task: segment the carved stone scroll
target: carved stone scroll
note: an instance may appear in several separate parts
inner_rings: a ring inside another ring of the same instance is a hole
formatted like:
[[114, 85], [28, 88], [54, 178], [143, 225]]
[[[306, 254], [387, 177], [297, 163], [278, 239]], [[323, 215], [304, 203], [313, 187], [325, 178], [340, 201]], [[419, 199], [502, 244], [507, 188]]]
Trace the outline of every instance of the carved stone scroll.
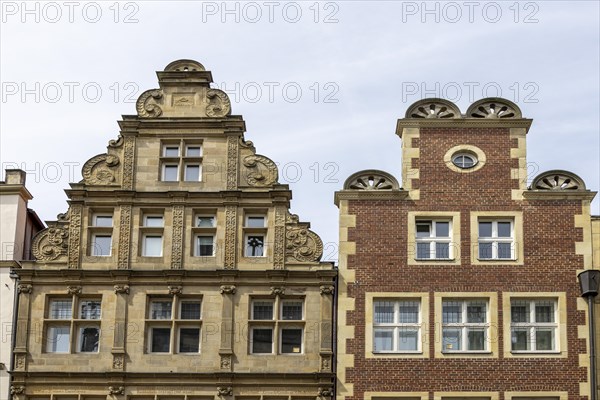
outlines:
[[118, 157], [114, 155], [105, 154], [101, 154], [92, 158], [85, 163], [82, 169], [83, 182], [87, 185], [117, 185], [118, 183], [116, 179], [117, 169], [116, 167], [119, 165], [120, 161]]
[[151, 89], [141, 94], [136, 103], [136, 108], [137, 112], [140, 117], [149, 118], [154, 118], [158, 117], [162, 114], [162, 110], [159, 106], [158, 101], [163, 98], [163, 92], [159, 89]]
[[278, 181], [278, 170], [276, 165], [273, 161], [266, 157], [261, 155], [251, 155], [244, 158], [243, 165], [248, 168], [245, 174], [246, 181], [249, 186], [260, 187], [266, 187], [271, 186]]
[[286, 231], [286, 254], [288, 258], [292, 258], [301, 262], [314, 262], [319, 261], [323, 253], [323, 243], [319, 236], [313, 232], [305, 228], [299, 227], [287, 226]]
[[226, 93], [221, 90], [217, 89], [211, 89], [207, 91], [206, 96], [208, 100], [208, 104], [206, 107], [206, 115], [209, 117], [225, 117], [231, 113], [231, 104], [229, 99]]
[[32, 293], [33, 286], [30, 284], [19, 284], [17, 288], [17, 292], [19, 293], [30, 294]]
[[233, 392], [232, 387], [218, 387], [217, 390], [217, 395], [220, 396], [232, 396]]
[[36, 235], [32, 244], [32, 253], [35, 258], [40, 261], [52, 261], [67, 254], [66, 253], [68, 248], [68, 241], [69, 233], [67, 228], [52, 227], [43, 230]]
[[220, 288], [220, 293], [223, 294], [235, 294], [236, 292], [236, 286], [234, 285], [221, 285]]

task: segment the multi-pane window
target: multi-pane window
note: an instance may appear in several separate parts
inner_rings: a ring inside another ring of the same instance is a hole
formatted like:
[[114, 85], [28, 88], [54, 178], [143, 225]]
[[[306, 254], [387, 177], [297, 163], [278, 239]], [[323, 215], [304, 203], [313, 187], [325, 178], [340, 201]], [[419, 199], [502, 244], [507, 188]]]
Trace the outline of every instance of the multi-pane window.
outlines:
[[488, 305], [488, 300], [443, 300], [442, 305], [442, 352], [467, 352], [488, 351], [488, 346], [489, 328]]
[[[45, 352], [66, 353], [74, 352], [91, 353], [98, 352], [99, 347], [101, 308], [101, 299], [96, 299], [78, 298], [73, 296], [66, 298], [53, 298], [49, 299], [45, 321], [44, 319], [46, 339]], [[75, 336], [75, 340], [71, 339]]]
[[143, 215], [143, 225], [141, 229], [142, 244], [141, 249], [141, 255], [147, 257], [161, 257], [163, 254], [163, 241], [164, 219], [163, 215], [157, 215], [150, 214], [146, 215]]
[[514, 249], [515, 245], [513, 224], [513, 220], [478, 220], [478, 255], [479, 259], [509, 259], [514, 259]]
[[448, 220], [425, 220], [423, 221], [416, 221], [416, 241], [417, 259], [450, 259], [452, 256], [451, 241], [451, 222]]
[[200, 143], [192, 143], [185, 141], [178, 141], [180, 142], [163, 143], [161, 153], [161, 181], [180, 181], [197, 182], [201, 181], [202, 151], [202, 147]]
[[147, 349], [149, 353], [198, 353], [200, 349], [201, 315], [201, 299], [184, 298], [176, 297], [170, 298], [158, 298], [150, 299], [148, 307], [148, 316], [146, 321], [147, 331]]
[[91, 224], [89, 229], [90, 233], [90, 250], [89, 254], [93, 256], [110, 256], [112, 251], [112, 241], [113, 219], [112, 214], [103, 214], [94, 214], [91, 218]]
[[247, 215], [245, 220], [244, 231], [245, 249], [243, 254], [247, 257], [262, 257], [266, 255], [265, 247], [266, 249], [266, 235], [267, 233], [266, 216], [262, 215]]
[[195, 215], [195, 227], [193, 228], [194, 240], [193, 255], [197, 257], [210, 257], [215, 255], [216, 219], [214, 215]]
[[558, 326], [556, 312], [557, 314], [557, 302], [552, 299], [513, 299], [511, 303], [511, 348], [513, 352], [551, 352], [557, 350], [557, 332]]
[[373, 306], [374, 307], [373, 318], [374, 345], [373, 352], [377, 353], [398, 352], [416, 352], [421, 350], [421, 327], [420, 300], [406, 300], [380, 300], [374, 301]]
[[284, 300], [276, 299], [254, 299], [251, 304], [250, 345], [250, 352], [254, 354], [272, 354], [276, 352], [280, 354], [301, 354], [303, 350], [304, 320], [304, 303], [302, 299], [288, 299]]

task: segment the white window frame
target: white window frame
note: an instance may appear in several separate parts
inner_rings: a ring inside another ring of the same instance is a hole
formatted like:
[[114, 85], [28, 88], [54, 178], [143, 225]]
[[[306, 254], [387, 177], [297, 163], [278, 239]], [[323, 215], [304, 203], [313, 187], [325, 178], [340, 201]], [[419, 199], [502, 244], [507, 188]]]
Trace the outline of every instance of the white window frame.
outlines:
[[[249, 355], [271, 355], [275, 354], [282, 355], [300, 355], [305, 353], [305, 326], [306, 304], [304, 298], [293, 298], [287, 299], [273, 298], [252, 298], [250, 304], [250, 308]], [[266, 329], [271, 330], [272, 334], [271, 353], [253, 353], [254, 337], [254, 329]], [[282, 331], [286, 329], [296, 329], [301, 330], [300, 352], [283, 352]], [[301, 319], [283, 319], [283, 306], [287, 303], [300, 303], [301, 307]], [[272, 312], [270, 319], [255, 319], [255, 304], [262, 302], [271, 304]]]
[[[490, 301], [486, 298], [475, 298], [471, 299], [455, 298], [442, 298], [442, 339], [442, 353], [448, 354], [457, 353], [491, 353], [489, 340], [490, 330]], [[457, 323], [451, 322], [443, 322], [444, 302], [453, 302], [461, 304], [461, 322]], [[486, 310], [484, 323], [472, 323], [468, 322], [468, 303], [485, 303]], [[444, 348], [444, 335], [445, 329], [460, 329], [461, 349], [459, 350], [451, 350]], [[478, 350], [468, 350], [468, 333], [469, 329], [484, 329], [484, 349]]]
[[[202, 307], [203, 299], [200, 297], [181, 297], [175, 296], [171, 298], [165, 297], [149, 297], [147, 305], [146, 325], [147, 337], [146, 351], [148, 354], [163, 355], [171, 355], [175, 354], [190, 355], [196, 355], [201, 352], [202, 332], [202, 318], [203, 314]], [[198, 329], [198, 352], [181, 352], [181, 329]], [[168, 351], [160, 352], [152, 352], [154, 329], [169, 329], [169, 347]], [[182, 303], [195, 303], [199, 304], [199, 318], [182, 319]], [[153, 303], [166, 303], [170, 304], [170, 313], [168, 318], [152, 318]]]
[[[162, 165], [161, 172], [161, 181], [166, 182], [178, 182], [179, 180], [179, 172], [180, 172], [178, 164], [170, 162], [166, 162]], [[176, 180], [167, 180], [167, 174], [166, 172], [168, 167], [172, 168], [174, 167], [176, 171], [175, 176]]]
[[[375, 298], [372, 303], [373, 305], [373, 321], [372, 332], [373, 342], [373, 354], [387, 354], [396, 353], [400, 354], [407, 353], [422, 353], [422, 310], [421, 299], [417, 298], [416, 299], [406, 298], [399, 299], [395, 298]], [[393, 323], [379, 323], [375, 322], [375, 308], [377, 303], [393, 303], [394, 309]], [[400, 333], [402, 329], [413, 329], [417, 331], [417, 349], [413, 350], [399, 350]], [[416, 303], [418, 308], [417, 315], [417, 323], [408, 323], [400, 322], [400, 307], [401, 303]], [[392, 331], [393, 335], [392, 350], [375, 350], [376, 336], [376, 330], [388, 331]]]
[[[245, 235], [244, 240], [244, 256], [250, 258], [262, 258], [266, 257], [266, 251], [267, 247], [266, 242], [266, 234], [262, 233], [249, 233]], [[262, 237], [262, 243], [263, 241], [262, 250], [262, 254], [260, 255], [252, 255], [249, 248], [248, 243], [250, 239], [250, 237]]]
[[[557, 299], [553, 298], [511, 298], [510, 303], [510, 327], [511, 349], [511, 353], [519, 354], [542, 353], [560, 353], [560, 336], [558, 318], [559, 318], [558, 309], [559, 305]], [[553, 303], [554, 311], [553, 318], [554, 322], [539, 322], [535, 321], [535, 307], [536, 303], [547, 303], [549, 302]], [[513, 332], [515, 328], [527, 329], [529, 330], [530, 350], [513, 350]], [[520, 301], [529, 302], [529, 322], [512, 322], [512, 312], [513, 302], [517, 302]], [[536, 334], [535, 334], [538, 328], [549, 330], [553, 330], [553, 349], [547, 350], [537, 350]]]
[[[112, 254], [112, 234], [108, 233], [92, 233], [91, 248], [91, 256], [100, 257], [110, 257]], [[102, 248], [97, 245], [98, 237], [108, 238], [109, 244], [108, 250], [107, 254], [103, 254]]]
[[[164, 245], [163, 240], [163, 236], [160, 234], [152, 233], [148, 233], [143, 235], [142, 252], [142, 256], [145, 257], [162, 257], [163, 255], [163, 249]], [[161, 245], [160, 246], [160, 250], [159, 254], [155, 254], [151, 255], [148, 254], [147, 241], [148, 238], [160, 238]]]
[[[267, 216], [263, 214], [247, 214], [246, 216], [245, 227], [248, 228], [253, 229], [257, 229], [266, 228], [267, 226]], [[262, 218], [263, 222], [263, 226], [259, 226], [251, 227], [249, 221], [254, 218]]]
[[[453, 232], [452, 219], [417, 219], [415, 222], [415, 237], [416, 247], [415, 252], [416, 256], [415, 259], [419, 261], [428, 260], [443, 260], [445, 261], [454, 259], [453, 248], [452, 244]], [[418, 243], [429, 243], [430, 250], [428, 253], [434, 257], [423, 258], [419, 257], [418, 250]], [[447, 237], [438, 237], [436, 232], [438, 223], [448, 223], [449, 227], [449, 232]], [[436, 243], [448, 243], [448, 257], [437, 257]], [[430, 237], [419, 237], [417, 227], [419, 225], [424, 225], [427, 224], [430, 226]]]
[[[274, 355], [275, 341], [276, 341], [275, 334], [275, 329], [273, 325], [255, 325], [250, 328], [250, 354], [255, 355]], [[254, 346], [254, 330], [270, 330], [272, 338], [271, 341], [271, 352], [267, 353], [268, 352], [254, 352], [253, 346]]]
[[[113, 214], [105, 213], [96, 213], [98, 214], [93, 214], [93, 222], [92, 226], [94, 227], [111, 228], [113, 227], [114, 221]], [[106, 226], [104, 225], [99, 225], [98, 222], [98, 218], [110, 218], [111, 224]]]
[[[304, 330], [303, 326], [290, 324], [290, 325], [286, 324], [284, 325], [280, 325], [278, 333], [278, 337], [279, 347], [278, 351], [280, 355], [300, 355], [304, 354]], [[300, 352], [283, 352], [283, 330], [298, 330], [301, 332], [300, 339]]]
[[[201, 353], [201, 345], [202, 341], [201, 332], [201, 327], [196, 325], [195, 326], [189, 325], [181, 325], [181, 324], [177, 326], [177, 330], [176, 347], [177, 345], [176, 353], [186, 355], [186, 354], [193, 355]], [[198, 351], [181, 351], [181, 329], [198, 329]], [[193, 320], [185, 320], [188, 321], [195, 321]]]
[[[52, 353], [69, 354], [73, 353], [90, 354], [96, 354], [100, 352], [100, 343], [102, 335], [101, 331], [102, 299], [97, 297], [90, 298], [84, 297], [80, 298], [74, 295], [70, 297], [51, 297], [47, 299], [47, 310], [44, 319], [44, 330], [46, 337], [44, 353]], [[81, 351], [83, 328], [93, 328], [98, 330], [98, 347], [96, 351]], [[50, 329], [62, 328], [67, 330], [68, 334], [68, 343], [65, 351], [56, 351], [52, 350], [55, 346], [50, 333]], [[98, 303], [100, 309], [97, 318], [83, 318], [82, 311], [84, 302], [94, 302]], [[69, 310], [70, 314], [59, 318], [53, 318], [52, 305], [58, 302], [68, 302], [70, 306]]]
[[[477, 220], [478, 238], [478, 249], [477, 256], [479, 261], [493, 261], [497, 260], [504, 261], [502, 260], [515, 261], [515, 221], [512, 219], [500, 218], [496, 219], [488, 218], [480, 218]], [[510, 243], [511, 253], [510, 258], [500, 258], [498, 255], [498, 243]], [[479, 223], [492, 223], [492, 237], [482, 237], [479, 233]], [[498, 237], [498, 223], [510, 223], [510, 237]], [[492, 252], [492, 256], [488, 258], [481, 258], [481, 244], [491, 244]]]

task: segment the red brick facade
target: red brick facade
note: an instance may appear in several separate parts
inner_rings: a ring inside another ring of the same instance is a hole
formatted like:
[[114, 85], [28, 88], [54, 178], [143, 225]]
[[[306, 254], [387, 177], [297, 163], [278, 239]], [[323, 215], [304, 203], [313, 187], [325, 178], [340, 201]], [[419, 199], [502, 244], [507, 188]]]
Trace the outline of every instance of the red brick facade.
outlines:
[[[519, 140], [511, 135], [512, 126], [506, 122], [524, 119], [495, 119], [495, 124], [467, 117], [449, 119], [426, 119], [408, 118], [400, 121], [398, 134], [403, 138], [403, 149], [418, 149], [418, 156], [402, 161], [408, 164], [402, 181], [405, 189], [387, 189], [407, 194], [385, 197], [386, 190], [362, 190], [360, 194], [348, 187], [336, 194], [338, 204], [345, 202], [341, 215], [355, 216], [355, 223], [347, 228], [347, 242], [355, 244], [355, 252], [349, 252], [340, 265], [341, 287], [347, 286], [347, 297], [354, 302], [354, 309], [345, 310], [346, 325], [354, 327], [354, 338], [339, 337], [337, 346], [346, 346], [341, 352], [353, 356], [353, 362], [339, 382], [340, 387], [351, 387], [350, 391], [338, 390], [338, 398], [356, 399], [387, 397], [386, 392], [402, 399], [403, 393], [427, 393], [429, 398], [463, 398], [449, 392], [483, 392], [483, 398], [509, 399], [508, 393], [533, 392], [560, 397], [567, 394], [569, 399], [584, 399], [588, 370], [579, 360], [586, 355], [586, 337], [579, 337], [586, 326], [585, 308], [578, 307], [579, 288], [576, 277], [579, 270], [590, 268], [575, 243], [584, 241], [584, 228], [576, 224], [577, 216], [589, 214], [589, 202], [594, 194], [580, 187], [576, 190], [524, 190], [524, 183], [517, 173], [519, 166]], [[428, 315], [421, 315], [422, 350], [415, 359], [414, 354], [373, 354], [373, 344], [366, 338], [373, 326], [367, 322], [367, 314], [373, 314], [373, 303], [366, 294], [373, 293], [402, 294], [427, 292]], [[509, 354], [510, 331], [506, 331], [510, 298], [528, 298], [534, 293], [560, 294], [566, 301], [566, 310], [556, 310], [561, 316], [555, 338], [561, 353]], [[464, 299], [465, 293], [492, 293], [493, 299], [486, 298], [490, 315], [494, 313], [497, 323], [489, 325], [487, 353], [440, 353], [435, 347], [442, 339], [439, 315], [441, 311], [435, 303], [436, 293], [445, 293], [442, 298]], [[408, 243], [412, 212], [420, 212], [418, 219], [429, 213], [459, 213], [460, 229], [459, 243], [452, 242], [456, 255], [460, 252], [460, 263], [453, 264], [438, 260], [421, 260], [410, 263], [412, 243]], [[510, 211], [522, 216], [522, 233], [514, 233], [514, 247], [522, 246], [522, 260], [515, 249], [516, 262], [496, 260], [478, 263], [477, 232], [472, 232], [475, 212], [490, 216], [497, 212], [500, 216]], [[462, 173], [447, 167], [444, 157], [450, 148], [463, 145], [475, 146], [485, 154], [485, 165], [474, 172]], [[419, 129], [417, 137], [402, 137], [406, 127]], [[344, 282], [344, 269], [354, 270], [354, 280]], [[566, 330], [566, 344], [560, 336], [561, 329]], [[338, 372], [346, 366], [340, 360]]]

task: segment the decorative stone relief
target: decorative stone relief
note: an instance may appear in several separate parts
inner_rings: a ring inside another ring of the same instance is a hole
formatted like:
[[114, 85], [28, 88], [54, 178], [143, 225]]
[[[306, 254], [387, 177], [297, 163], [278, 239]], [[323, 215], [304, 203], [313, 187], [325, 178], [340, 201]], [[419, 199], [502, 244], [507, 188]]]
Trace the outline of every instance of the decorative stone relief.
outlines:
[[137, 112], [140, 117], [149, 118], [154, 118], [158, 117], [162, 114], [162, 110], [159, 106], [158, 101], [163, 98], [163, 92], [159, 89], [152, 89], [148, 90], [141, 94], [136, 103], [136, 108]]
[[108, 147], [113, 148], [118, 148], [122, 146], [124, 142], [124, 139], [122, 135], [119, 135], [117, 139], [110, 140], [108, 146]]
[[26, 361], [26, 354], [16, 354], [15, 357], [15, 362], [14, 367], [15, 365], [15, 370], [23, 370], [25, 369]]
[[217, 390], [217, 395], [220, 396], [232, 396], [233, 392], [232, 387], [218, 387]]
[[473, 103], [468, 109], [466, 115], [473, 118], [504, 119], [502, 118], [521, 118], [522, 116], [521, 111], [517, 105], [508, 100], [500, 98], [486, 98]]
[[174, 205], [173, 208], [172, 239], [171, 269], [181, 269], [182, 267], [183, 239], [184, 227], [183, 228], [184, 220], [184, 205]]
[[124, 355], [122, 354], [116, 354], [114, 355], [113, 356], [113, 369], [123, 370], [124, 368]]
[[329, 356], [321, 356], [321, 371], [326, 371], [324, 372], [331, 371], [331, 357]]
[[33, 286], [30, 284], [19, 284], [17, 287], [17, 291], [18, 293], [31, 294], [32, 292]]
[[209, 103], [206, 108], [206, 115], [209, 117], [225, 117], [231, 113], [231, 104], [229, 99], [226, 93], [221, 90], [217, 89], [209, 89], [206, 94]]
[[69, 234], [68, 255], [68, 268], [72, 269], [79, 268], [80, 254], [80, 244], [82, 211], [82, 207], [80, 204], [71, 205], [69, 212], [70, 228]]
[[444, 99], [433, 98], [429, 99], [423, 99], [412, 104], [408, 109], [406, 113], [406, 118], [415, 118], [436, 119], [440, 118], [444, 119], [449, 118], [461, 118], [461, 113], [457, 106], [451, 102]]
[[331, 397], [333, 396], [333, 390], [330, 388], [319, 388], [318, 391], [318, 396], [322, 398]]
[[182, 291], [183, 287], [181, 286], [168, 286], [169, 292], [169, 294], [176, 296], [182, 294]]
[[323, 243], [319, 236], [313, 232], [303, 227], [296, 227], [287, 225], [286, 230], [286, 256], [301, 262], [315, 262], [319, 261], [323, 253]]
[[236, 228], [237, 210], [237, 206], [233, 205], [226, 205], [225, 216], [226, 221], [225, 226], [225, 244], [224, 265], [225, 269], [234, 269], [236, 266]]
[[22, 386], [11, 385], [10, 389], [10, 393], [11, 395], [15, 395], [24, 394], [25, 392], [25, 388], [26, 387]]
[[124, 139], [123, 162], [123, 179], [122, 188], [125, 190], [133, 190], [134, 174], [134, 164], [135, 142], [134, 138], [129, 136]]
[[82, 292], [82, 287], [80, 286], [68, 286], [67, 289], [67, 293], [70, 295], [80, 295]]
[[235, 294], [236, 292], [236, 286], [234, 285], [221, 285], [220, 288], [220, 293], [223, 294]]
[[240, 137], [239, 140], [239, 144], [241, 148], [249, 149], [253, 152], [251, 153], [255, 153], [256, 151], [255, 147], [252, 141], [248, 140], [246, 140], [242, 137]]
[[365, 171], [360, 171], [352, 175], [344, 182], [344, 190], [398, 190], [399, 186], [398, 181], [392, 176], [384, 171], [376, 170], [363, 170]]
[[238, 179], [238, 155], [239, 149], [238, 147], [242, 139], [240, 137], [239, 140], [234, 136], [229, 136], [227, 139], [227, 190], [233, 190], [237, 189]]
[[69, 234], [67, 228], [51, 227], [41, 231], [34, 237], [32, 245], [32, 253], [38, 261], [53, 261], [66, 254], [68, 246], [68, 240]]
[[119, 387], [114, 386], [110, 386], [108, 389], [109, 395], [124, 395], [125, 389], [123, 386], [117, 386]]
[[325, 295], [333, 295], [335, 290], [335, 287], [332, 285], [321, 285], [320, 288], [320, 294]]
[[114, 290], [115, 294], [127, 294], [127, 296], [130, 292], [130, 288], [129, 285], [114, 285]]
[[273, 268], [276, 269], [283, 269], [285, 266], [285, 234], [286, 226], [285, 228], [287, 211], [286, 207], [282, 206], [276, 206], [275, 211], [274, 246], [273, 257], [274, 255]]
[[105, 154], [101, 154], [92, 158], [85, 163], [82, 169], [83, 182], [87, 185], [115, 185], [119, 183], [116, 180], [117, 166], [119, 165], [120, 161], [118, 157], [114, 155]]
[[231, 355], [221, 355], [220, 360], [220, 368], [223, 369], [230, 370], [231, 368]]
[[578, 176], [570, 172], [561, 170], [551, 170], [543, 173], [534, 178], [531, 185], [531, 189], [540, 190], [560, 191], [587, 190], [584, 181]]
[[285, 293], [285, 287], [271, 287], [271, 295], [278, 296], [283, 296]]
[[122, 205], [120, 209], [119, 242], [118, 243], [118, 256], [117, 265], [118, 269], [128, 269], [130, 260], [130, 247], [131, 225], [132, 205]]
[[266, 187], [271, 186], [278, 181], [278, 170], [276, 165], [273, 161], [266, 157], [261, 155], [252, 155], [244, 157], [243, 165], [249, 169], [245, 173], [246, 182], [249, 186], [260, 187]]

